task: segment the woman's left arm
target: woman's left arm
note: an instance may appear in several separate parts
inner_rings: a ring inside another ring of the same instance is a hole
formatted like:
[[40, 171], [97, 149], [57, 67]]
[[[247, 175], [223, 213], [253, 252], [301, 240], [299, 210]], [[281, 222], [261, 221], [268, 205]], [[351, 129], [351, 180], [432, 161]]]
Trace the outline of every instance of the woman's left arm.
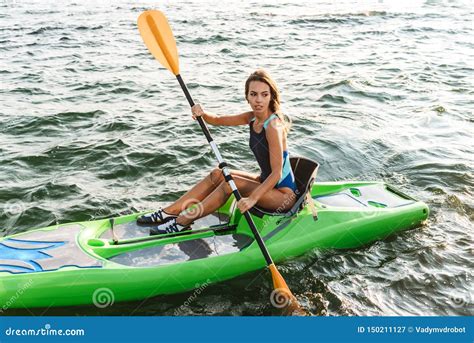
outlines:
[[[271, 169], [272, 170], [270, 174], [263, 183], [254, 190], [248, 198], [241, 199], [244, 200], [239, 208], [243, 213], [255, 205], [264, 194], [276, 186], [282, 175], [283, 155], [283, 130], [282, 125], [269, 125], [265, 131], [269, 149], [269, 154]], [[276, 118], [274, 123], [279, 120]]]

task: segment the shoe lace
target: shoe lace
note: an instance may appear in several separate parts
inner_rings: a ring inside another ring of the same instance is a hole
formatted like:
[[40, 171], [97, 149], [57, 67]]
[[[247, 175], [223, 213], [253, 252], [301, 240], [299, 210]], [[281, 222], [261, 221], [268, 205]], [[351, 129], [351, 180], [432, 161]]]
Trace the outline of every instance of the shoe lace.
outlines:
[[167, 222], [163, 224], [162, 225], [163, 230], [165, 230], [169, 233], [174, 232], [178, 232], [179, 230], [178, 225], [176, 221], [176, 219], [172, 219]]
[[162, 209], [160, 207], [160, 209], [156, 211], [151, 214], [151, 217], [154, 222], [157, 222], [158, 220], [162, 221], [163, 219]]

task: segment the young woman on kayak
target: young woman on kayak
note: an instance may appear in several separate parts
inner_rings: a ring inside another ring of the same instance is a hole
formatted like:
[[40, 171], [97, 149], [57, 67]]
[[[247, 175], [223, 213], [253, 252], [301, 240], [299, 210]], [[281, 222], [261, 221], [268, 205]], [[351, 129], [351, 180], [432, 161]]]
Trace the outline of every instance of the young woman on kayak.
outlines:
[[[231, 174], [243, 198], [237, 204], [240, 211], [244, 212], [257, 205], [267, 209], [285, 211], [292, 207], [296, 199], [295, 193], [296, 187], [294, 176], [290, 164], [287, 145], [287, 134], [290, 126], [280, 111], [280, 96], [276, 84], [265, 70], [257, 70], [248, 77], [245, 84], [245, 97], [252, 110], [236, 115], [220, 116], [204, 111], [198, 103], [192, 107], [193, 120], [200, 115], [208, 124], [230, 126], [249, 125], [250, 135], [249, 145], [261, 169], [260, 176], [245, 171], [231, 170]], [[162, 234], [181, 231], [189, 229], [193, 221], [214, 212], [224, 204], [232, 194], [231, 188], [225, 180], [220, 169], [215, 168], [202, 180], [172, 204], [155, 212], [139, 217], [137, 221], [139, 224], [158, 225], [151, 229], [151, 234]]]

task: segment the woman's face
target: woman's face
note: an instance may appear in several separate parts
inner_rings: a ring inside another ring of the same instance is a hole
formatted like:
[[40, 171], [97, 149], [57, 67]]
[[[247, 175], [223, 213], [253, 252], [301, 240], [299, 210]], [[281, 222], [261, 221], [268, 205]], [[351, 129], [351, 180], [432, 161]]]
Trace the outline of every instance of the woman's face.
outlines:
[[249, 91], [247, 95], [247, 99], [251, 107], [255, 114], [265, 114], [269, 110], [269, 106], [271, 97], [270, 88], [266, 83], [259, 81], [251, 81], [249, 85]]

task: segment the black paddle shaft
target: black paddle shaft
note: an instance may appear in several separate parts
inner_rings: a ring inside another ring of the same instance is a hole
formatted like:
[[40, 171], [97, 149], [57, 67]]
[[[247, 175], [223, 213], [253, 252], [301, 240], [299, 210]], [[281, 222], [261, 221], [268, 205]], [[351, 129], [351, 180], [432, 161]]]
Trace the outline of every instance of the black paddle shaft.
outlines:
[[[198, 115], [197, 120], [207, 140], [215, 154], [217, 158], [219, 163], [219, 167], [222, 171], [226, 182], [228, 182], [237, 201], [243, 198], [236, 186], [231, 174], [227, 169], [227, 164], [223, 160], [206, 124], [202, 118]], [[249, 211], [243, 213], [257, 242], [268, 265], [273, 264], [273, 261], [264, 243], [262, 238], [255, 225]], [[179, 73], [176, 77], [190, 105], [192, 108], [195, 104], [180, 74]]]

